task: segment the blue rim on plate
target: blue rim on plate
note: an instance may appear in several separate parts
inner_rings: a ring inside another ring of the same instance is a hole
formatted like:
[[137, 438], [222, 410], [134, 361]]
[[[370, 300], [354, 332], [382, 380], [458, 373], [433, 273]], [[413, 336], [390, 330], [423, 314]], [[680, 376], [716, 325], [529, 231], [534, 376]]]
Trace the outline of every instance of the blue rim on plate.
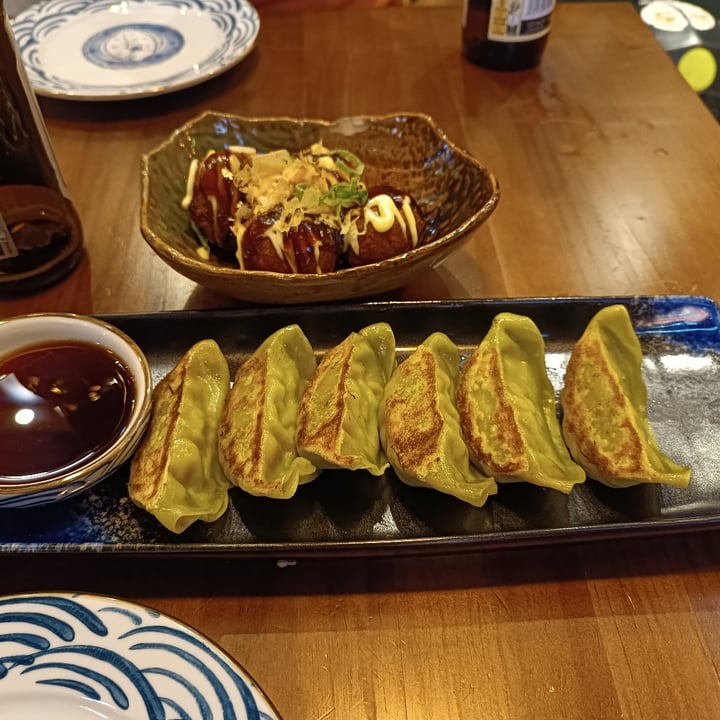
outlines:
[[0, 597], [0, 702], [4, 717], [51, 717], [55, 720], [76, 720], [81, 717], [115, 720], [281, 720], [277, 712], [249, 675], [218, 647], [187, 626], [156, 611], [122, 600], [93, 594], [34, 593]]
[[260, 27], [259, 16], [254, 6], [245, 0], [49, 0], [31, 6], [10, 21], [31, 85], [37, 94], [56, 98], [80, 100], [107, 100], [130, 99], [169, 92], [195, 85], [228, 70], [247, 56], [254, 48]]

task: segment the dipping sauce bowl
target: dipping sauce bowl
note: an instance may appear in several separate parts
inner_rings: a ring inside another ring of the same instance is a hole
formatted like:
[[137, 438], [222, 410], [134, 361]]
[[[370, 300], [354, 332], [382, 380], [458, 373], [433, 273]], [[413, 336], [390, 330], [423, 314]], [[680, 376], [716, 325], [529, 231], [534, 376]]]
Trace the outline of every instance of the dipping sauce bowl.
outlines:
[[111, 474], [130, 458], [142, 437], [150, 417], [152, 382], [148, 361], [136, 343], [117, 328], [103, 321], [87, 316], [57, 313], [44, 313], [13, 317], [0, 321], [0, 507], [26, 507], [48, 504], [76, 495]]

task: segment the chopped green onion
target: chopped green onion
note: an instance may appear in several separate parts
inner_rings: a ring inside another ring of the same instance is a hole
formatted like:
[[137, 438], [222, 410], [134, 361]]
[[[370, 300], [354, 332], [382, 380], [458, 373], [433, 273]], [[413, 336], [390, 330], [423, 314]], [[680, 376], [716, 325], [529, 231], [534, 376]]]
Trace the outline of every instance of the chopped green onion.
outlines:
[[190, 225], [200, 245], [204, 248], [209, 251], [210, 250], [210, 246], [208, 241], [196, 223], [191, 220]]
[[326, 192], [320, 198], [322, 202], [332, 206], [339, 206], [345, 208], [351, 208], [357, 206], [363, 206], [367, 203], [368, 197], [368, 193], [366, 188], [363, 183], [359, 182], [358, 177], [353, 177], [350, 182], [341, 182], [334, 185]]
[[360, 176], [364, 171], [364, 164], [356, 155], [349, 151], [341, 149], [331, 151], [331, 154], [335, 160], [335, 166], [341, 171], [353, 176]]
[[303, 183], [299, 183], [295, 185], [294, 192], [295, 197], [302, 200], [306, 190], [310, 187], [310, 183], [304, 182]]

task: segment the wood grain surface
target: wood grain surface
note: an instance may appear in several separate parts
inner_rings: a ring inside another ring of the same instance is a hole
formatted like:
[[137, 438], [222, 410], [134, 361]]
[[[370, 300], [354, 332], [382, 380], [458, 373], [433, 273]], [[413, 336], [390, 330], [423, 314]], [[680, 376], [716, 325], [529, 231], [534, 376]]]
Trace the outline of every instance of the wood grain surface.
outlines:
[[[716, 235], [720, 182], [720, 128], [628, 3], [574, 3], [558, 5], [545, 57], [539, 69], [510, 74], [488, 72], [460, 58], [460, 7], [263, 11], [258, 48], [238, 67], [196, 88], [137, 101], [98, 103], [41, 101], [55, 148], [85, 227], [87, 256], [73, 275], [43, 293], [0, 302], [0, 315], [46, 310], [106, 313], [229, 307], [239, 303], [203, 290], [168, 269], [147, 247], [139, 230], [140, 156], [206, 108], [253, 116], [289, 115], [332, 119], [346, 114], [421, 111], [431, 114], [452, 139], [491, 167], [501, 182], [501, 202], [496, 212], [463, 249], [394, 297], [409, 299], [692, 293], [720, 297], [720, 247]], [[272, 560], [122, 557], [94, 554], [64, 558], [20, 555], [0, 557], [0, 592], [79, 590], [122, 596], [175, 616], [219, 643], [255, 677], [286, 720], [547, 720], [559, 718], [710, 719], [720, 717], [720, 542], [715, 532], [497, 551], [446, 557], [303, 559], [283, 569]]]

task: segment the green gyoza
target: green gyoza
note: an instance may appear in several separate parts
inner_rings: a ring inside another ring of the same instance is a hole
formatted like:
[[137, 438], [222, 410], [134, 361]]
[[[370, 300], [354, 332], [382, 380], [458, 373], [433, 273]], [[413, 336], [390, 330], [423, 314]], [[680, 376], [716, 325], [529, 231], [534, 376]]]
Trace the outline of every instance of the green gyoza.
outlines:
[[388, 323], [377, 323], [350, 334], [340, 343], [326, 352], [306, 389], [299, 410], [297, 441], [299, 453], [321, 469], [365, 470], [376, 476], [382, 475], [389, 464], [380, 443], [378, 424], [378, 410], [384, 389], [395, 368], [396, 363], [394, 334]]
[[573, 456], [585, 469], [588, 476], [611, 487], [625, 488], [642, 483], [661, 483], [684, 488], [690, 483], [691, 469], [676, 463], [661, 451], [647, 413], [647, 389], [642, 373], [642, 349], [625, 305], [615, 304], [603, 308], [594, 315], [574, 347], [566, 369], [565, 383], [560, 395], [563, 412], [563, 431], [566, 442]]
[[128, 492], [132, 500], [153, 515], [169, 530], [179, 534], [197, 520], [211, 522], [219, 518], [227, 508], [229, 483], [219, 463], [217, 447], [218, 425], [230, 383], [228, 364], [215, 340], [203, 340], [191, 347], [182, 359], [160, 382], [154, 391], [152, 416], [142, 443], [132, 460]]
[[499, 482], [525, 482], [555, 489], [568, 494], [576, 484], [585, 481], [585, 472], [570, 456], [564, 441], [558, 417], [554, 390], [547, 374], [544, 341], [538, 328], [530, 318], [506, 312], [495, 316], [490, 329], [464, 366], [458, 392], [458, 402], [464, 436], [474, 463]]
[[413, 486], [431, 488], [456, 497], [474, 506], [482, 506], [497, 490], [496, 482], [472, 466], [461, 432], [459, 414], [455, 399], [460, 373], [459, 350], [446, 334], [436, 332], [429, 336], [408, 358], [401, 362], [386, 387], [380, 410], [380, 435], [390, 463], [401, 481]]
[[314, 351], [299, 325], [293, 324], [282, 328], [269, 336], [237, 370], [232, 388], [228, 396], [220, 427], [218, 444], [223, 468], [233, 484], [254, 495], [283, 499], [292, 497], [300, 484], [312, 481], [318, 474], [317, 468], [308, 460], [298, 455], [295, 442], [298, 406], [305, 387], [316, 366]]

